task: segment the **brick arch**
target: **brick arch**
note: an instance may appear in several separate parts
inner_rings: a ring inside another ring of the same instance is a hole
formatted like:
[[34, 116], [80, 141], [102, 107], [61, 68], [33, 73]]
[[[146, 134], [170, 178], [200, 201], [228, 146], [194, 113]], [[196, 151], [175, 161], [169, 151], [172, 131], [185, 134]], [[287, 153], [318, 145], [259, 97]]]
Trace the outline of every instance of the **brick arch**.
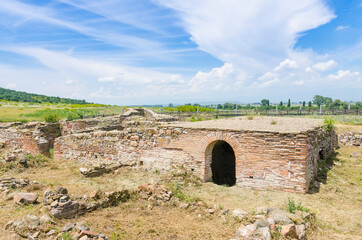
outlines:
[[212, 151], [217, 141], [224, 141], [228, 143], [232, 148], [234, 152], [235, 156], [235, 164], [237, 163], [238, 159], [240, 156], [241, 150], [241, 146], [239, 141], [229, 133], [227, 133], [219, 131], [220, 132], [214, 132], [207, 135], [201, 140], [200, 149], [202, 153], [201, 155], [203, 162], [204, 160], [203, 172], [204, 170], [203, 179], [206, 183], [208, 181], [212, 181], [212, 173], [211, 169], [212, 155]]

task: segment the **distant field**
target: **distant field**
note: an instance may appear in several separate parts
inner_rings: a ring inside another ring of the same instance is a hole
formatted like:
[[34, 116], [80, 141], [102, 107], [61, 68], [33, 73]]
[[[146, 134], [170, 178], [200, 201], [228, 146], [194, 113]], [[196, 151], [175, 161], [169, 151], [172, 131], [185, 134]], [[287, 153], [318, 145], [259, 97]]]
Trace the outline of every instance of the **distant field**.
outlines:
[[44, 121], [45, 116], [56, 113], [60, 119], [75, 119], [83, 117], [83, 110], [86, 116], [95, 115], [98, 113], [101, 115], [121, 114], [123, 107], [118, 106], [91, 104], [80, 105], [78, 104], [51, 104], [47, 103], [39, 104], [24, 103], [14, 102], [6, 102], [2, 101], [4, 102], [0, 102], [0, 122], [10, 122], [19, 121], [23, 122], [36, 121]]

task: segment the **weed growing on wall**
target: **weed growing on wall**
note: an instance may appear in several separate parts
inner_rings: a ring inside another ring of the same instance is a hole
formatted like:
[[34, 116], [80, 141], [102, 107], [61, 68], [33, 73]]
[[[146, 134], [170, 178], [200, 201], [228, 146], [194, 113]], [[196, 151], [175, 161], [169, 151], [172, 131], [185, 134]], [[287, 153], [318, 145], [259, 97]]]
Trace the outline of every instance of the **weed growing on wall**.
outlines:
[[333, 129], [334, 131], [334, 126], [335, 120], [332, 118], [325, 118], [324, 123], [325, 125], [323, 127], [326, 131], [331, 132]]

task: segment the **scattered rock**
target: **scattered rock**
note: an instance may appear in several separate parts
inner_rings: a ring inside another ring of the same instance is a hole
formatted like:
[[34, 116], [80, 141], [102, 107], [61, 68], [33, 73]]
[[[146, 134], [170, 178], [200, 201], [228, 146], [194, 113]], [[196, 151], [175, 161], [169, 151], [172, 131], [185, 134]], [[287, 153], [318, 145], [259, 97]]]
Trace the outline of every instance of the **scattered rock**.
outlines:
[[38, 217], [34, 215], [30, 214], [29, 214], [18, 220], [13, 221], [8, 223], [7, 225], [7, 229], [11, 229], [15, 231], [19, 236], [23, 237], [27, 237], [28, 235], [32, 235], [33, 232], [37, 229], [40, 224], [40, 221]]
[[236, 231], [236, 237], [242, 237], [246, 238], [252, 236], [256, 230], [256, 226], [252, 224], [248, 224], [250, 225], [241, 225]]
[[263, 220], [256, 220], [255, 223], [254, 223], [257, 229], [262, 228], [269, 228], [269, 224], [270, 225], [267, 221]]
[[282, 225], [294, 224], [293, 223], [293, 221], [286, 215], [289, 215], [290, 214], [285, 211], [281, 210], [277, 208], [273, 208], [275, 209], [269, 209], [268, 212], [269, 212], [269, 216], [274, 219], [275, 223]]
[[91, 237], [97, 237], [98, 235], [99, 234], [90, 230], [82, 230], [80, 234], [80, 237], [84, 236]]
[[69, 202], [61, 203], [60, 203], [53, 207], [52, 208], [50, 212], [53, 217], [61, 219], [68, 219], [73, 218], [80, 213], [79, 208], [80, 206], [78, 202], [76, 201], [67, 201]]
[[216, 210], [212, 208], [210, 209], [208, 209], [208, 211], [210, 214], [214, 214]]
[[73, 230], [74, 227], [75, 229], [75, 224], [70, 222], [71, 223], [68, 223], [63, 227], [61, 231], [63, 232], [67, 232]]
[[277, 232], [278, 230], [278, 228], [276, 224], [270, 224], [269, 229], [272, 231]]
[[296, 228], [296, 232], [299, 240], [304, 240], [306, 237], [306, 226], [303, 224], [299, 225], [297, 225]]
[[97, 166], [96, 166], [89, 168], [83, 168], [85, 167], [79, 168], [80, 173], [86, 177], [97, 177], [107, 173], [113, 172], [115, 170], [125, 165], [119, 163], [115, 163], [113, 164], [107, 164], [109, 165], [104, 164]]
[[263, 236], [263, 240], [270, 240], [272, 239], [269, 228], [267, 227], [260, 227], [262, 228], [258, 228], [258, 230], [261, 234]]
[[51, 217], [47, 214], [45, 214], [41, 216], [40, 219], [40, 223], [43, 224], [54, 224], [54, 222]]
[[350, 157], [352, 157], [356, 158], [361, 157], [361, 154], [358, 152], [354, 152], [350, 154]]
[[100, 199], [102, 196], [102, 191], [98, 190], [94, 190], [96, 191], [92, 191], [89, 195], [90, 198], [94, 200]]
[[249, 213], [241, 209], [236, 209], [232, 212], [232, 216], [237, 220], [243, 220], [248, 214]]
[[343, 145], [352, 146], [362, 146], [362, 133], [350, 132], [346, 132], [338, 136], [340, 141]]
[[222, 211], [221, 209], [221, 214], [224, 215], [228, 214], [229, 213], [229, 209], [223, 209]]
[[286, 238], [298, 239], [298, 234], [297, 236], [296, 228], [294, 224], [287, 224], [289, 225], [282, 226], [281, 230], [281, 234]]
[[266, 215], [268, 211], [268, 208], [264, 206], [260, 206], [262, 207], [257, 207], [255, 210], [255, 215]]
[[62, 187], [58, 187], [55, 191], [57, 193], [64, 195], [68, 194], [68, 190], [67, 189]]
[[46, 233], [47, 236], [51, 236], [55, 234], [57, 232], [53, 229]]
[[275, 224], [275, 222], [273, 218], [266, 218], [266, 221], [270, 224], [268, 225]]
[[38, 194], [34, 193], [27, 193], [19, 192], [14, 194], [14, 199], [15, 203], [20, 204], [31, 204], [35, 203], [38, 197]]

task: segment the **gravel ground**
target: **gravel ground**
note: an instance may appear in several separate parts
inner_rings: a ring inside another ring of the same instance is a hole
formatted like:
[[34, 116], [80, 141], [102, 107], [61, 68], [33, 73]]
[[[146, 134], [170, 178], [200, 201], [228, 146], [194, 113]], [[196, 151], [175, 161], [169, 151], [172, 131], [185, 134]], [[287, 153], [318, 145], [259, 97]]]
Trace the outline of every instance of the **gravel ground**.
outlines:
[[234, 130], [245, 130], [258, 131], [269, 132], [292, 133], [296, 133], [313, 129], [324, 124], [322, 119], [293, 118], [283, 117], [265, 117], [259, 116], [252, 119], [248, 119], [247, 117], [238, 117], [204, 121], [194, 122], [179, 122], [170, 124], [168, 125], [187, 128], [206, 129]]

